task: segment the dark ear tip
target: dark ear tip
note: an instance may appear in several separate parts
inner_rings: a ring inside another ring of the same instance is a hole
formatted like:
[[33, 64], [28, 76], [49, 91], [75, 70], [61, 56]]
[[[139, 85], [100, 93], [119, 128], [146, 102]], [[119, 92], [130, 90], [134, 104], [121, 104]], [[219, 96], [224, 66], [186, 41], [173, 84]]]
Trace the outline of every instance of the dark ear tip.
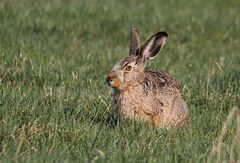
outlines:
[[163, 37], [168, 37], [168, 33], [164, 31], [163, 31], [156, 34], [160, 37], [165, 36]]

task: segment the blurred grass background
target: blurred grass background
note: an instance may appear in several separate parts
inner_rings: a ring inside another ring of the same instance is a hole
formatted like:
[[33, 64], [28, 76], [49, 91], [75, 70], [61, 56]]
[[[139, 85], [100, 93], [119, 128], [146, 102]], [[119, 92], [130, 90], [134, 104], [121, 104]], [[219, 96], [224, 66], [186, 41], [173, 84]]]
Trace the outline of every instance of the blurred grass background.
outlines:
[[[14, 161], [25, 162], [210, 162], [235, 161], [240, 160], [240, 117], [239, 113], [240, 59], [240, 1], [232, 0], [227, 1], [173, 0], [132, 1], [92, 0], [54, 0], [50, 1], [44, 0], [0, 0], [0, 155], [0, 162], [10, 162]], [[156, 69], [160, 68], [174, 74], [181, 84], [183, 91], [183, 95], [189, 106], [190, 114], [189, 124], [182, 130], [174, 130], [157, 129], [145, 124], [121, 121], [113, 128], [108, 118], [112, 108], [111, 103], [111, 89], [105, 84], [104, 77], [116, 61], [128, 55], [129, 47], [129, 29], [135, 26], [139, 28], [142, 43], [154, 33], [164, 30], [169, 33], [169, 39], [161, 54], [148, 64], [147, 68]]]

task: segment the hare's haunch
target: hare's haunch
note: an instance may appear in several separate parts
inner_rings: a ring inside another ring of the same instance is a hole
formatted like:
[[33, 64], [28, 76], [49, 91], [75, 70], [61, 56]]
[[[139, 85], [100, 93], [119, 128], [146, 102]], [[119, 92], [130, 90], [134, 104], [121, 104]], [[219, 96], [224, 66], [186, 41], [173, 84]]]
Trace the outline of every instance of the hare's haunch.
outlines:
[[159, 32], [150, 37], [144, 45], [140, 46], [138, 31], [136, 28], [131, 28], [131, 42], [129, 56], [117, 62], [108, 74], [106, 80], [110, 86], [114, 88], [114, 104], [116, 105], [117, 111], [120, 115], [127, 119], [147, 121], [162, 127], [170, 125], [183, 127], [188, 117], [188, 110], [186, 102], [181, 98], [180, 86], [176, 79], [171, 75], [160, 70], [156, 71], [144, 70], [147, 61], [154, 58], [162, 48], [167, 40], [168, 34], [165, 32]]

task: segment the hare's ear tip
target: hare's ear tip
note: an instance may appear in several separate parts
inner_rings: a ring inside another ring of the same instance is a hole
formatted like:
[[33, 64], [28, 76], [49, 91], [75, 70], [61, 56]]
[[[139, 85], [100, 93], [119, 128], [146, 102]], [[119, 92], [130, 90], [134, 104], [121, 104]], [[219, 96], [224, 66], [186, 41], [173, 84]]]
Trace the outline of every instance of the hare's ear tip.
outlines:
[[157, 34], [160, 36], [168, 37], [168, 33], [164, 31], [160, 32]]
[[135, 31], [138, 32], [138, 28], [137, 27], [133, 27], [132, 26], [131, 31]]

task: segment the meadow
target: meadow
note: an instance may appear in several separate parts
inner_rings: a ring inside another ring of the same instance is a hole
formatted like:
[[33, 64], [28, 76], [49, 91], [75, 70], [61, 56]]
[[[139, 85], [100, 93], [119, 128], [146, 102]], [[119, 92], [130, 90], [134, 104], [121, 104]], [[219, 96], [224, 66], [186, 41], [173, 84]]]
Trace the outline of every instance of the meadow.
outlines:
[[[138, 0], [123, 0], [119, 1], [107, 0], [34, 0], [0, 0], [0, 162], [195, 162], [235, 162], [240, 161], [240, 17], [240, 1], [234, 0], [223, 1], [215, 0], [208, 1], [192, 0], [154, 0], [150, 1]], [[153, 33], [164, 30], [168, 32], [169, 38], [160, 55], [147, 64], [147, 69], [162, 69], [173, 74], [181, 83], [183, 97], [188, 103], [190, 115], [189, 123], [182, 129], [160, 129], [144, 123], [128, 122], [122, 119], [114, 119], [112, 112], [111, 89], [105, 82], [105, 76], [117, 60], [128, 55], [129, 47], [129, 31], [131, 27], [139, 27], [142, 43]]]

